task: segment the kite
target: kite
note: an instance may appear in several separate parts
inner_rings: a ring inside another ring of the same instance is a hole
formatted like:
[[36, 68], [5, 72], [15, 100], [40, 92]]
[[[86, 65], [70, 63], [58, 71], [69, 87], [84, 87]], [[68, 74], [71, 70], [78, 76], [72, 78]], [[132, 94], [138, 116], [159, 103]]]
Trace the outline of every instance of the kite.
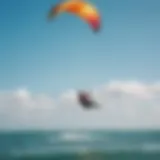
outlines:
[[95, 7], [89, 3], [82, 0], [66, 0], [68, 1], [64, 1], [60, 3], [59, 3], [53, 7], [51, 9], [48, 16], [49, 19], [52, 19], [59, 15], [63, 13], [69, 13], [75, 15], [79, 17], [87, 23], [89, 23], [88, 24], [94, 32], [96, 32], [100, 30], [101, 22], [101, 18], [99, 13]]

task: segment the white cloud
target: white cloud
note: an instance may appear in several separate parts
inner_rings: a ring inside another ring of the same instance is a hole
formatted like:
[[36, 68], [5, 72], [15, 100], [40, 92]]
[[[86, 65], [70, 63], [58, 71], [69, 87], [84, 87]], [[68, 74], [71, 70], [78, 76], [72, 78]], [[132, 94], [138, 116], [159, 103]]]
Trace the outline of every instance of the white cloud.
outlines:
[[51, 97], [46, 94], [34, 94], [26, 89], [19, 89], [15, 91], [0, 91], [0, 128], [12, 128], [10, 129], [19, 128], [77, 128], [81, 127], [88, 128], [160, 128], [160, 83], [147, 84], [134, 81], [112, 81], [104, 85], [99, 86], [101, 87], [97, 87], [92, 90], [93, 97], [102, 105], [101, 109], [97, 110], [93, 110], [87, 111], [80, 107], [76, 99], [76, 91], [73, 89], [63, 93], [57, 98]]

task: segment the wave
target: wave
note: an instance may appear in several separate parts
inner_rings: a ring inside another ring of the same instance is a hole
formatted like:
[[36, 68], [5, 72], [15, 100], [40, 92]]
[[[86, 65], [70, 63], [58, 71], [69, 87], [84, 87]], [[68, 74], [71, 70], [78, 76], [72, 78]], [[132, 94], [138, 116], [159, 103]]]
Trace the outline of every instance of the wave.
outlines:
[[142, 150], [150, 152], [156, 152], [154, 151], [160, 152], [160, 144], [156, 143], [149, 143], [151, 144], [147, 143], [142, 146]]
[[76, 154], [81, 155], [91, 153], [97, 153], [116, 154], [123, 153], [128, 154], [132, 153], [154, 154], [160, 154], [160, 144], [145, 144], [141, 146], [132, 146], [128, 145], [124, 146], [104, 146], [82, 145], [77, 145], [57, 146], [46, 146], [37, 148], [33, 148], [13, 150], [10, 152], [12, 156], [20, 157], [23, 156], [27, 156], [52, 155], [71, 154]]
[[28, 155], [24, 154], [20, 156], [10, 155], [5, 155], [1, 156], [0, 154], [0, 159], [10, 160], [14, 159], [15, 160], [49, 160], [53, 159], [66, 160], [66, 159], [73, 160], [77, 159], [82, 160], [103, 160], [110, 159], [114, 160], [121, 159], [125, 159], [144, 160], [156, 160], [160, 159], [160, 152], [159, 154], [155, 154], [145, 153], [146, 154], [138, 153], [122, 153], [124, 152], [119, 153], [115, 153], [99, 152], [100, 153], [94, 152], [87, 152], [89, 153], [81, 154], [72, 153], [62, 154], [55, 154], [49, 153], [51, 154], [46, 154]]
[[73, 141], [71, 142], [75, 141], [73, 142], [84, 141], [92, 141], [93, 139], [93, 138], [90, 134], [84, 133], [70, 132], [64, 132], [66, 133], [62, 133], [59, 135], [59, 139], [63, 141]]

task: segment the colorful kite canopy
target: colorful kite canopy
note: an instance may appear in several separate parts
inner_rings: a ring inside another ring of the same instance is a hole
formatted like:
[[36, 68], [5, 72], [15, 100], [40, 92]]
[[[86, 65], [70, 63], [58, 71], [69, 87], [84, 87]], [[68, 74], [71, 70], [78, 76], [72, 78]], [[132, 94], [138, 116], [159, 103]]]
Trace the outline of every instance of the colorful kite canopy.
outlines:
[[58, 4], [51, 8], [51, 11], [49, 13], [49, 18], [52, 18], [57, 16], [62, 13], [67, 12], [65, 13], [70, 13], [78, 16], [86, 22], [87, 22], [94, 32], [95, 31], [99, 31], [101, 22], [100, 21], [100, 15], [95, 7], [89, 3], [82, 0], [68, 0], [63, 2], [62, 2]]

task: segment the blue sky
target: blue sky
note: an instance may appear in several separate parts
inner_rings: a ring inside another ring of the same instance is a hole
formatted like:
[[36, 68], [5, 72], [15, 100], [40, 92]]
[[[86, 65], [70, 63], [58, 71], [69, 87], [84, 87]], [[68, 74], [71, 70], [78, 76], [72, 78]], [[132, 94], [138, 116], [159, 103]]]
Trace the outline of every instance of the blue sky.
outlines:
[[17, 0], [1, 0], [0, 11], [0, 21], [1, 19], [0, 32], [0, 90], [14, 89], [23, 86], [28, 88], [35, 92], [58, 93], [69, 88], [89, 88], [99, 84], [105, 83], [109, 80], [130, 80], [155, 81], [160, 80], [160, 44], [160, 19], [160, 0], [90, 0], [99, 10], [102, 16], [102, 28], [100, 32], [95, 35], [88, 26], [88, 25], [78, 18], [65, 14], [59, 17], [54, 21], [48, 24], [46, 17], [51, 5], [59, 1], [57, 0], [29, 0], [25, 1]]
[[[49, 23], [47, 20], [47, 15], [52, 5], [56, 4], [59, 0], [1, 0], [0, 7], [0, 101], [0, 128], [43, 127], [41, 128], [52, 127], [104, 127], [133, 128], [131, 127], [159, 128], [160, 124], [159, 116], [160, 112], [160, 83], [158, 83], [160, 79], [160, 19], [160, 0], [90, 0], [98, 9], [102, 17], [102, 30], [98, 33], [94, 34], [87, 24], [77, 17], [70, 15], [64, 14], [53, 21]], [[94, 112], [84, 112], [77, 102], [75, 89], [91, 89], [96, 91], [95, 99], [99, 100], [102, 107], [101, 110]], [[75, 115], [76, 121], [73, 120]]]

